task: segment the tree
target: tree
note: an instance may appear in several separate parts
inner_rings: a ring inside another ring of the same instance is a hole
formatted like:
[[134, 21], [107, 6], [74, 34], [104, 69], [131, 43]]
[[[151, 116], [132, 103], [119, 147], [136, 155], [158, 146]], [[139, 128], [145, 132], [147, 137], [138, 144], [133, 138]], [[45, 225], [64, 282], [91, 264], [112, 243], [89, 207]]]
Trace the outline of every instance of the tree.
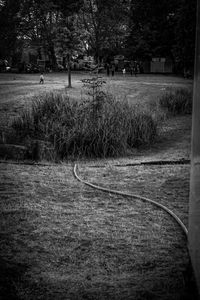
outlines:
[[1, 27], [0, 34], [0, 57], [9, 59], [8, 58], [13, 55], [15, 48], [16, 50], [16, 45], [18, 37], [18, 31], [20, 20], [19, 16], [20, 2], [19, 0], [5, 0], [0, 2], [0, 29]]
[[180, 5], [177, 10], [176, 16], [175, 29], [175, 42], [173, 46], [173, 52], [177, 65], [178, 70], [182, 70], [184, 73], [188, 70], [192, 71], [194, 65], [195, 39], [196, 14], [197, 0], [192, 0], [188, 1], [184, 0], [180, 0]]
[[172, 56], [171, 48], [171, 44], [174, 43], [174, 17], [177, 6], [178, 1], [174, 0], [164, 0], [160, 1], [152, 0], [147, 1], [143, 0], [132, 0], [131, 6], [130, 19], [130, 34], [127, 41], [127, 47], [129, 47], [134, 56], [140, 58], [149, 58], [153, 56]]
[[72, 56], [83, 51], [83, 44], [81, 36], [82, 35], [82, 31], [81, 30], [77, 28], [77, 15], [73, 15], [73, 16], [62, 18], [60, 22], [57, 26], [56, 31], [55, 43], [56, 49], [57, 54], [64, 58], [64, 66], [67, 59], [68, 77], [68, 87], [70, 88], [72, 87], [71, 82], [71, 62]]
[[129, 1], [127, 0], [122, 1], [122, 0], [117, 1], [111, 0], [84, 0], [84, 4], [79, 14], [79, 23], [80, 27], [84, 27], [85, 31], [85, 40], [86, 44], [95, 56], [96, 62], [98, 62], [100, 58], [105, 52], [104, 50], [111, 51], [121, 47], [122, 37], [124, 38], [125, 33], [127, 28], [127, 18], [129, 6]]
[[22, 0], [20, 7], [20, 35], [27, 42], [33, 42], [39, 46], [42, 46], [45, 50], [50, 56], [53, 69], [57, 69], [57, 62], [55, 50], [55, 34], [58, 23], [61, 24], [63, 17], [68, 17], [72, 15], [78, 11], [80, 7], [82, 0], [75, 1], [69, 0], [61, 1], [63, 0]]
[[194, 55], [195, 22], [196, 6], [196, 0], [163, 0], [158, 2], [157, 0], [132, 0], [131, 3], [129, 29], [130, 27], [130, 33], [127, 40], [127, 52], [129, 56], [133, 56], [140, 59], [149, 59], [153, 56], [157, 56], [170, 57], [174, 62], [174, 64], [178, 63], [185, 66], [187, 61], [193, 65]]
[[50, 54], [52, 66], [55, 70], [57, 63], [53, 41], [55, 36], [54, 29], [56, 25], [59, 20], [61, 14], [58, 5], [56, 5], [55, 1], [48, 0], [22, 0], [21, 3], [20, 15], [21, 19], [20, 26], [20, 31], [19, 33], [26, 43], [30, 42], [31, 43], [35, 43], [38, 47], [43, 47], [46, 53]]

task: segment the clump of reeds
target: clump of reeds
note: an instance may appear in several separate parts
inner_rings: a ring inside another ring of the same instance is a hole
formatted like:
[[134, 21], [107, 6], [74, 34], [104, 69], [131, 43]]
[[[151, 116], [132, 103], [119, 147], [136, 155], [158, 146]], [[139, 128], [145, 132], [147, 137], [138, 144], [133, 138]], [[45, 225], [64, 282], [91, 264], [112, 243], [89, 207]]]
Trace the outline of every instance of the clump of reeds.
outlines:
[[18, 136], [25, 140], [28, 139], [41, 140], [52, 144], [59, 158], [78, 157], [108, 157], [124, 155], [133, 148], [153, 143], [157, 135], [157, 120], [150, 111], [141, 109], [137, 106], [131, 106], [125, 101], [117, 101], [113, 96], [101, 91], [100, 89], [89, 88], [92, 94], [88, 94], [88, 98], [81, 102], [71, 101], [66, 93], [56, 93], [54, 92], [43, 95], [33, 101], [31, 110], [22, 112], [21, 116], [14, 120], [12, 126]]
[[192, 90], [187, 88], [180, 88], [174, 89], [170, 88], [165, 94], [164, 93], [160, 99], [160, 105], [168, 112], [174, 115], [181, 114], [191, 114], [192, 110]]

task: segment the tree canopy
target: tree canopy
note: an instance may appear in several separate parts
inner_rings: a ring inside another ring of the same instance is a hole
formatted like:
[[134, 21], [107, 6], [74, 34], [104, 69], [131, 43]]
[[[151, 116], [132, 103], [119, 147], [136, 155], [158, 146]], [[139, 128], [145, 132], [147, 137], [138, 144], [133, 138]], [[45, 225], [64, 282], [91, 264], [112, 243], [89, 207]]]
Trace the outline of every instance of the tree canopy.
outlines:
[[123, 43], [124, 38], [126, 35], [128, 22], [127, 24], [128, 17], [129, 5], [130, 1], [126, 0], [122, 1], [122, 0], [117, 1], [113, 0], [85, 0], [83, 5], [79, 13], [79, 21], [80, 27], [84, 26], [85, 32], [85, 39], [90, 49], [94, 55], [97, 60], [106, 53], [120, 51]]
[[195, 29], [196, 19], [196, 0], [164, 0], [160, 1], [154, 0], [132, 0], [131, 2], [129, 23], [130, 33], [127, 39], [126, 49], [127, 55], [142, 59], [147, 59], [153, 57], [169, 57], [174, 61], [181, 63], [183, 65], [187, 62], [191, 64], [194, 58]]
[[[196, 4], [197, 0], [164, 0], [160, 1], [154, 0], [76, 0], [0, 0], [0, 58], [12, 57], [16, 51], [20, 51], [27, 43], [34, 43], [40, 45], [45, 48], [50, 55], [54, 66], [56, 67], [56, 54], [58, 50], [63, 53], [76, 51], [78, 43], [82, 50], [94, 56], [97, 61], [118, 54], [124, 54], [127, 58], [145, 60], [154, 57], [170, 57], [174, 62], [178, 68], [182, 69], [188, 65], [193, 63], [194, 55], [195, 32], [196, 16]], [[66, 18], [73, 17], [76, 22], [66, 30]]]

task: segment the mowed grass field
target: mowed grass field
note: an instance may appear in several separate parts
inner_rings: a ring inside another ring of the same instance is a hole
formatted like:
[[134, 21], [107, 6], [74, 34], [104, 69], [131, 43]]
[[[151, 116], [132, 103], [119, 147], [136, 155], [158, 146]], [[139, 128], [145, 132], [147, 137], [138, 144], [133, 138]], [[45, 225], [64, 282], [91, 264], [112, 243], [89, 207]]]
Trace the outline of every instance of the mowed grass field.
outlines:
[[[47, 163], [30, 165], [22, 162], [0, 161], [0, 235], [1, 239], [0, 248], [0, 299], [49, 299], [73, 300], [78, 299], [116, 299], [144, 300], [155, 299], [177, 300], [197, 299], [194, 281], [190, 266], [186, 237], [174, 220], [163, 211], [149, 204], [136, 199], [108, 194], [92, 189], [78, 182], [73, 175], [73, 162], [64, 162], [60, 164]], [[81, 178], [101, 186], [147, 197], [165, 205], [174, 211], [188, 227], [188, 212], [190, 164], [150, 166], [151, 165], [130, 166], [135, 162], [143, 161], [189, 159], [190, 149], [191, 115], [175, 117], [165, 120], [159, 141], [150, 148], [137, 150], [129, 157], [110, 159], [80, 161], [78, 171]], [[0, 123], [3, 131], [13, 117], [17, 116], [24, 107], [30, 107], [32, 98], [35, 94], [47, 91], [65, 89], [67, 84], [67, 74], [45, 74], [45, 85], [38, 85], [38, 75], [0, 74]], [[115, 94], [118, 98], [145, 103], [156, 100], [168, 87], [190, 87], [193, 81], [171, 76], [141, 75], [137, 77], [123, 76], [118, 74], [113, 78], [106, 78], [107, 84], [105, 88]], [[72, 74], [72, 89], [68, 90], [70, 97], [81, 99], [84, 95], [81, 79], [89, 77], [86, 73]]]

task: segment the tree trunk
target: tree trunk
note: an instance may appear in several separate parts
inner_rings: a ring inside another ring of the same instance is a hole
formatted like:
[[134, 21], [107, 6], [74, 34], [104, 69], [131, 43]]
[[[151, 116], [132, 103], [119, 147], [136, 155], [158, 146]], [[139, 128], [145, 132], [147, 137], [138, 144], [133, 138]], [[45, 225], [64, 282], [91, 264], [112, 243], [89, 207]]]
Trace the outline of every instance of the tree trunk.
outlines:
[[67, 56], [68, 71], [68, 88], [72, 88], [71, 81], [71, 58], [69, 53]]
[[62, 63], [65, 71], [66, 69], [66, 57], [63, 57], [63, 60]]
[[52, 66], [53, 70], [57, 70], [58, 65], [57, 67], [57, 61], [55, 53], [54, 46], [52, 43], [49, 47], [49, 50], [51, 57]]

